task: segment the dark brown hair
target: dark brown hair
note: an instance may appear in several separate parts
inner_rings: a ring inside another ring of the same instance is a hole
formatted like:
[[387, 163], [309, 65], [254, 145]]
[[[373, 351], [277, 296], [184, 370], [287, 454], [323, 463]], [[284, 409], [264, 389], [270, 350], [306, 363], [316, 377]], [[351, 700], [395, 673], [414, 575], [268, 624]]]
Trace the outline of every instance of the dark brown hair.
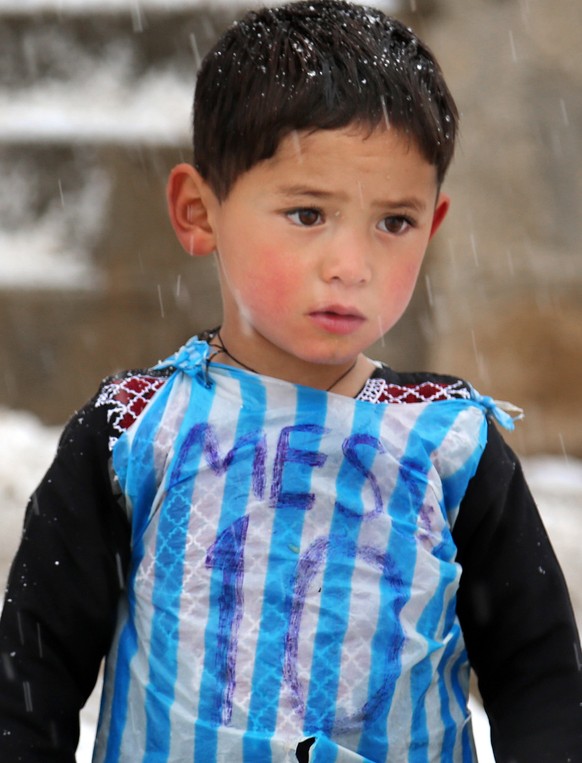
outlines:
[[194, 106], [194, 164], [221, 200], [226, 197], [238, 177], [258, 163], [273, 156], [283, 138], [294, 131], [337, 129], [356, 123], [371, 129], [387, 124], [412, 138], [427, 161], [436, 167], [437, 183], [441, 184], [453, 155], [459, 114], [439, 66], [429, 48], [405, 25], [375, 9], [339, 0], [304, 0], [279, 7], [250, 12], [226, 31], [204, 59], [197, 80]]

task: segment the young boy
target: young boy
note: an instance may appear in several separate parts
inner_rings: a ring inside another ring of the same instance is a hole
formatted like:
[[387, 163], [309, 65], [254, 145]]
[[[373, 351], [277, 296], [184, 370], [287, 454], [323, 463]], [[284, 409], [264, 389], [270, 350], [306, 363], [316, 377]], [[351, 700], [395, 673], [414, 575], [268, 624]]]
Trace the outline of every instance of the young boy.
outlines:
[[250, 14], [226, 33], [204, 61], [197, 84], [194, 118], [194, 164], [175, 167], [168, 183], [170, 217], [181, 245], [194, 256], [216, 252], [224, 310], [222, 326], [190, 341], [173, 358], [150, 369], [110, 378], [65, 430], [55, 461], [28, 506], [22, 544], [12, 568], [0, 633], [0, 760], [30, 763], [73, 762], [80, 709], [93, 688], [103, 656], [108, 656], [94, 761], [141, 763], [428, 761], [476, 761], [467, 704], [469, 664], [475, 669], [491, 724], [496, 760], [523, 763], [582, 761], [582, 684], [579, 640], [564, 582], [515, 457], [497, 433], [492, 418], [509, 427], [510, 417], [460, 379], [421, 373], [400, 373], [366, 358], [364, 350], [395, 324], [409, 301], [428, 242], [445, 217], [450, 201], [440, 190], [454, 147], [458, 113], [433, 56], [413, 33], [378, 11], [335, 0], [311, 0]]

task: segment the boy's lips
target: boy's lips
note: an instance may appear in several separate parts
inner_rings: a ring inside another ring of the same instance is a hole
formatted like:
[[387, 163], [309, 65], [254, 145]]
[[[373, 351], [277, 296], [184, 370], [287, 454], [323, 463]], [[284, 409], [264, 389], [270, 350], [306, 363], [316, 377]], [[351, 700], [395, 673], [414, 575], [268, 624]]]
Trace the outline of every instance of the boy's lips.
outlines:
[[365, 316], [355, 308], [337, 305], [329, 305], [310, 312], [309, 316], [314, 323], [320, 328], [331, 333], [347, 335], [358, 329], [365, 320]]

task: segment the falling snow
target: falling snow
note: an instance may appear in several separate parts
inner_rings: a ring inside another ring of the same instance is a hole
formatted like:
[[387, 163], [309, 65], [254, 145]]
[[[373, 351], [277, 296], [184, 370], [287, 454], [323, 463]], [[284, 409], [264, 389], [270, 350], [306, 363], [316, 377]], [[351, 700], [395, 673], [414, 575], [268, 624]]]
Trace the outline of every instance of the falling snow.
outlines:
[[[32, 86], [24, 94], [0, 93], [0, 135], [6, 140], [25, 140], [32, 143], [49, 135], [53, 143], [67, 144], [74, 140], [115, 140], [124, 144], [180, 145], [187, 141], [192, 83], [181, 81], [173, 72], [159, 71], [127, 94], [127, 61], [121, 50], [106, 71], [91, 71], [92, 85], [89, 101], [82, 78], [63, 87]], [[93, 195], [71, 199], [60, 191], [60, 210], [56, 205], [21, 243], [16, 235], [9, 240], [13, 258], [0, 258], [0, 283], [6, 287], [22, 286], [99, 285], [87, 256], [89, 239], [71, 247], [66, 212], [89, 217], [83, 210], [91, 206], [100, 222], [107, 211], [103, 203], [108, 193], [103, 180], [96, 176], [90, 185]], [[0, 409], [0, 538], [0, 578], [4, 581], [19, 538], [25, 502], [52, 458], [60, 429], [45, 427], [29, 414]], [[582, 503], [582, 462], [564, 457], [536, 457], [525, 461], [526, 474], [571, 587], [578, 622], [582, 626], [582, 594], [578, 591], [582, 568], [582, 529], [578, 514]], [[197, 7], [248, 7], [247, 0], [59, 0], [0, 0], [0, 11], [100, 13], [131, 12], [137, 32], [144, 13], [154, 11], [175, 11]], [[98, 705], [97, 691], [84, 709], [78, 763], [89, 763]], [[0, 211], [21, 208], [29, 190], [14, 176], [8, 197], [6, 182], [0, 188]], [[475, 705], [475, 720], [480, 763], [493, 763], [487, 739], [487, 723], [481, 708]], [[507, 31], [506, 45], [511, 62], [518, 63], [524, 54], [519, 35], [512, 29]], [[572, 106], [560, 97], [557, 110], [564, 128], [570, 127]], [[476, 234], [470, 233], [469, 255], [478, 269], [483, 264]], [[426, 275], [426, 289], [431, 305], [436, 300], [432, 280]], [[518, 264], [514, 252], [507, 250], [507, 261], [511, 275]], [[29, 684], [24, 686], [26, 704], [32, 707], [33, 697]], [[200, 59], [197, 40], [191, 37], [192, 52], [197, 63]], [[7, 246], [9, 232], [0, 231], [0, 251]], [[157, 288], [161, 314], [165, 309], [161, 288]], [[383, 9], [389, 12], [401, 4], [384, 2]], [[264, 5], [276, 5], [280, 0], [262, 0]], [[38, 632], [38, 644], [42, 652], [42, 633]], [[473, 333], [474, 353], [479, 356], [477, 344]], [[409, 0], [410, 10], [415, 10], [416, 2]], [[389, 126], [386, 107], [383, 103], [384, 116]], [[297, 141], [298, 159], [302, 158]]]

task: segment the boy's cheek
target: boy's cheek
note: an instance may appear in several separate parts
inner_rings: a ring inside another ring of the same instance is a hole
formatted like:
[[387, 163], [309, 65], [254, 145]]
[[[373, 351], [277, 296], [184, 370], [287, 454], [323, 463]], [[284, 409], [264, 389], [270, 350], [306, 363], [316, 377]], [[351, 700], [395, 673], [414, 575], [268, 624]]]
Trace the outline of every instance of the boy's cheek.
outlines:
[[303, 279], [298, 278], [297, 269], [290, 263], [281, 262], [281, 258], [270, 251], [266, 251], [260, 258], [257, 266], [250, 275], [251, 279], [250, 286], [259, 287], [262, 299], [277, 304], [277, 300], [285, 298], [290, 294], [297, 291], [298, 285]]
[[423, 256], [418, 258], [403, 260], [398, 267], [385, 275], [386, 286], [391, 290], [404, 291], [410, 290], [414, 288], [418, 279], [423, 260]]
[[258, 291], [258, 299], [265, 310], [273, 315], [275, 321], [278, 314], [279, 315], [286, 310], [292, 290], [290, 282], [283, 277], [281, 278], [270, 278], [260, 279]]

